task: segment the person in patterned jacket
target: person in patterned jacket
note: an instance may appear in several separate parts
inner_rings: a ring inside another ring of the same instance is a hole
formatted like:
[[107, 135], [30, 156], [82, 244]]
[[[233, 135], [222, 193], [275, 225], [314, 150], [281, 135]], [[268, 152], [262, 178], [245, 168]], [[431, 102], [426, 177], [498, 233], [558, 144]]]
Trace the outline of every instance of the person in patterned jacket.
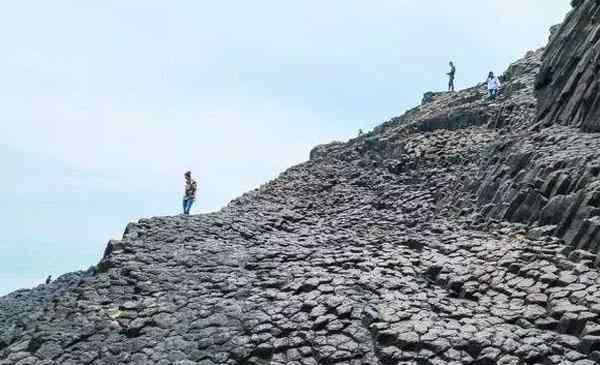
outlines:
[[183, 215], [190, 215], [190, 210], [195, 200], [195, 198], [197, 187], [196, 181], [193, 180], [190, 171], [187, 171], [184, 176], [186, 181], [185, 188], [185, 192], [183, 200]]

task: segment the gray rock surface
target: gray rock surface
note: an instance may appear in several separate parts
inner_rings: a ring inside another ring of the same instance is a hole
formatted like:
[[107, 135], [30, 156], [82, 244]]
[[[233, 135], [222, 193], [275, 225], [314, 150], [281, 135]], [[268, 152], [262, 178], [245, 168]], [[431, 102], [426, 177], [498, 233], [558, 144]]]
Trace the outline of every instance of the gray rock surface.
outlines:
[[[194, 216], [155, 217], [128, 224], [122, 239], [110, 241], [100, 263], [89, 271], [64, 275], [53, 282], [31, 290], [21, 290], [0, 299], [0, 365], [113, 364], [243, 365], [382, 364], [597, 364], [600, 360], [600, 274], [597, 256], [600, 245], [600, 192], [597, 137], [563, 123], [546, 123], [533, 90], [537, 73], [558, 61], [550, 54], [573, 28], [564, 25], [554, 33], [549, 50], [530, 52], [504, 72], [505, 88], [496, 103], [487, 102], [483, 84], [455, 93], [427, 93], [421, 105], [346, 143], [332, 143], [314, 148], [310, 160], [286, 171], [276, 179], [240, 197], [217, 213]], [[583, 8], [595, 6], [582, 0], [571, 16]], [[541, 93], [541, 104], [553, 95]]]
[[539, 116], [543, 125], [550, 125], [554, 124], [576, 126], [585, 131], [600, 132], [600, 95], [599, 91], [600, 81], [600, 2], [596, 0], [576, 0], [571, 2], [574, 7], [558, 30], [554, 31], [544, 56], [544, 65], [539, 74], [536, 85], [540, 99]]

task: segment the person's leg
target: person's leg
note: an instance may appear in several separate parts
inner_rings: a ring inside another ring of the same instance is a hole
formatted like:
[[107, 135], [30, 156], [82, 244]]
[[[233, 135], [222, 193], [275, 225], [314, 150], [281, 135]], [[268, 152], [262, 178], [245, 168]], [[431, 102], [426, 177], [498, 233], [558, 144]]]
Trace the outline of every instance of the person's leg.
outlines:
[[183, 201], [183, 212], [185, 215], [189, 215], [189, 213], [191, 206], [191, 199], [185, 198]]
[[189, 216], [190, 212], [190, 211], [194, 202], [194, 199], [188, 199], [187, 209], [187, 213]]
[[497, 89], [493, 89], [492, 92], [492, 100], [494, 100], [495, 102], [497, 95]]

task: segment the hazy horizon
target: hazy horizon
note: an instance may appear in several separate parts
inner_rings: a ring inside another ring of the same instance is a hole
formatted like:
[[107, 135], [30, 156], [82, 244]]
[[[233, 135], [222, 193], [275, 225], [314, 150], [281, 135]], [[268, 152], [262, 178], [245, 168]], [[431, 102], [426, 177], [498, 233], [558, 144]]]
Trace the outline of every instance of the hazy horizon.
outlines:
[[63, 0], [40, 4], [28, 0], [6, 5], [1, 32], [0, 92], [6, 103], [0, 115], [0, 159], [5, 175], [0, 184], [0, 199], [6, 203], [0, 213], [4, 228], [0, 240], [0, 295], [41, 284], [49, 273], [56, 277], [97, 263], [109, 238], [119, 238], [127, 223], [143, 217], [179, 214], [184, 170], [192, 170], [200, 185], [194, 214], [218, 210], [232, 199], [276, 177], [288, 167], [308, 159], [309, 150], [316, 145], [355, 137], [359, 128], [366, 131], [418, 104], [424, 92], [446, 90], [448, 61], [455, 61], [457, 90], [482, 82], [490, 69], [499, 72], [529, 51], [545, 45], [549, 27], [561, 21], [570, 8], [569, 1], [514, 0], [479, 3], [463, 0], [450, 3], [427, 0], [422, 2], [382, 0], [366, 3], [335, 0], [325, 3], [309, 0], [291, 5], [273, 1], [211, 3], [179, 0], [168, 3], [133, 0], [126, 3], [110, 0], [97, 5]]

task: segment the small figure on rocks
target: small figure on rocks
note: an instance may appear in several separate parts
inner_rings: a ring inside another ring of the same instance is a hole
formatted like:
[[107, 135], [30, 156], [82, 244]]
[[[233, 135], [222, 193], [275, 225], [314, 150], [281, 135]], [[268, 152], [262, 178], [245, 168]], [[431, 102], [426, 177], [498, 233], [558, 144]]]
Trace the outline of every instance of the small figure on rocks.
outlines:
[[196, 182], [192, 179], [191, 172], [187, 171], [184, 176], [185, 176], [186, 185], [185, 186], [185, 192], [183, 200], [183, 215], [190, 215], [190, 210], [195, 200], [196, 190], [197, 190], [197, 186]]
[[49, 275], [46, 280], [45, 283], [46, 284], [50, 284], [52, 280], [52, 275]]
[[501, 83], [498, 77], [497, 78], [491, 70], [490, 72], [487, 79], [487, 87], [489, 95], [489, 100], [494, 101], [496, 100], [497, 95], [498, 91], [501, 86]]
[[358, 131], [358, 135], [359, 137], [363, 135], [364, 133], [362, 129], [359, 129]]
[[455, 91], [454, 86], [454, 82], [456, 69], [453, 63], [454, 62], [449, 62], [450, 70], [450, 72], [446, 74], [449, 76], [449, 81], [448, 90], [449, 92], [453, 92]]

